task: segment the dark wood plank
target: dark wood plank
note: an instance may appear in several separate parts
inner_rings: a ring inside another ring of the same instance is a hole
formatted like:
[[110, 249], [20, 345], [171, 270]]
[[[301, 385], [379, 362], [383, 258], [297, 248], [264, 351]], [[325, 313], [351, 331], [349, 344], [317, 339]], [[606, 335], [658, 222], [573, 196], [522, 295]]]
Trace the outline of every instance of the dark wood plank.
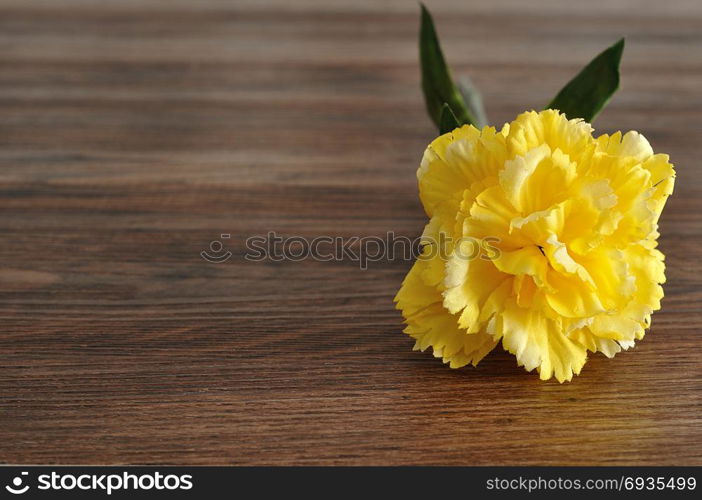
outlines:
[[[677, 164], [678, 182], [662, 222], [662, 248], [668, 255], [667, 297], [645, 341], [611, 361], [594, 355], [579, 378], [570, 384], [544, 383], [516, 366], [513, 358], [497, 349], [476, 369], [450, 370], [427, 354], [414, 353], [391, 301], [410, 263], [384, 260], [361, 272], [355, 262], [252, 263], [242, 259], [244, 237], [274, 231], [305, 236], [419, 235], [424, 223], [413, 174], [433, 131], [420, 99], [416, 50], [417, 2], [344, 1], [201, 2], [141, 0], [109, 2], [0, 1], [0, 239], [0, 461], [9, 463], [338, 464], [701, 464], [702, 247], [700, 149], [702, 5], [695, 1], [483, 2], [429, 1], [455, 72], [469, 73], [483, 90], [492, 121], [501, 124], [528, 107], [539, 108], [585, 61], [623, 34], [628, 36], [622, 89], [596, 123], [600, 131], [639, 129]], [[198, 254], [222, 233], [231, 233], [232, 260], [220, 265], [206, 263]]]

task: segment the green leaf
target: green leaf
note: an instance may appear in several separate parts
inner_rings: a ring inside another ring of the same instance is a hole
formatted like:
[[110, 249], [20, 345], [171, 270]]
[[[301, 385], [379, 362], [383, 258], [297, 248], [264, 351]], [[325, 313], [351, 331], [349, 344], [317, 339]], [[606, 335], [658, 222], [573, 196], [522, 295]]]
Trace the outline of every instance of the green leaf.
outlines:
[[624, 45], [624, 37], [595, 58], [563, 88], [545, 109], [557, 109], [566, 114], [569, 119], [582, 118], [590, 123], [604, 107], [619, 87], [620, 79], [619, 67]]
[[441, 109], [440, 116], [439, 131], [441, 135], [452, 131], [457, 128], [461, 126], [452, 110], [448, 104], [444, 103]]
[[421, 8], [420, 47], [420, 58], [422, 74], [422, 86], [428, 113], [436, 125], [440, 128], [441, 120], [441, 110], [445, 102], [448, 104], [460, 124], [476, 124], [468, 109], [463, 98], [454, 84], [444, 58], [431, 15], [422, 3]]
[[488, 125], [488, 119], [485, 111], [481, 94], [472, 82], [468, 77], [462, 77], [457, 84], [458, 89], [462, 96], [469, 110], [470, 114], [474, 117], [475, 121], [474, 125], [478, 128], [481, 128]]

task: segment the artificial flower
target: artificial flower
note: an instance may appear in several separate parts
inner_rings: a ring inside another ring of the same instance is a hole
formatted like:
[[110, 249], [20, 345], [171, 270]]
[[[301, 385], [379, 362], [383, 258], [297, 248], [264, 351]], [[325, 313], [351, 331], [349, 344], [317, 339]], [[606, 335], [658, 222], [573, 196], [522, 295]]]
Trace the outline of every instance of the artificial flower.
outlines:
[[454, 368], [476, 364], [500, 343], [528, 371], [537, 370], [541, 379], [571, 380], [574, 374], [579, 374], [591, 351], [611, 357], [642, 339], [663, 296], [664, 256], [657, 248], [659, 216], [673, 188], [675, 171], [666, 154], [655, 154], [644, 136], [636, 132], [593, 137], [593, 126], [580, 119], [568, 120], [565, 115], [551, 109], [540, 112], [525, 112], [499, 131], [489, 126], [479, 130], [468, 124], [438, 137], [427, 147], [417, 173], [420, 198], [429, 220], [422, 237], [426, 243], [395, 298], [407, 325], [404, 331], [416, 340], [415, 349], [432, 348], [433, 354]]

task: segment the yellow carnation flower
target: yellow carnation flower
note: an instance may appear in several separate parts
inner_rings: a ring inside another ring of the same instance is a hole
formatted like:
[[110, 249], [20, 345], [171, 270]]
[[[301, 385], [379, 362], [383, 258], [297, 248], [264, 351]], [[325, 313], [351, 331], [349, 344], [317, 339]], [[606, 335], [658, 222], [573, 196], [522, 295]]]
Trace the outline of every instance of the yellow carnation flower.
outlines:
[[[601, 352], [610, 358], [643, 337], [653, 311], [659, 310], [665, 281], [663, 255], [657, 248], [658, 220], [668, 196], [673, 192], [674, 172], [667, 155], [654, 154], [647, 140], [638, 132], [593, 137], [591, 125], [581, 120], [570, 120], [555, 110], [524, 113], [500, 131], [463, 126], [434, 140], [427, 149], [417, 173], [420, 197], [429, 219], [422, 238], [427, 242], [395, 298], [407, 324], [405, 332], [416, 340], [415, 349], [432, 348], [435, 355], [454, 368], [477, 363], [500, 342], [528, 372], [536, 368], [542, 379], [569, 380], [583, 368], [588, 352]], [[480, 257], [474, 252], [476, 241], [480, 246]]]

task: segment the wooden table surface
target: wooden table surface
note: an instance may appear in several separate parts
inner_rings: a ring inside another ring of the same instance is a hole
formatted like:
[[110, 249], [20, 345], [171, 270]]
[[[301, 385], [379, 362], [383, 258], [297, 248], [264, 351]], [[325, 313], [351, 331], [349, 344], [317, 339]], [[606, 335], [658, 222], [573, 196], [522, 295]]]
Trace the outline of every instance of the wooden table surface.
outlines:
[[[611, 360], [596, 354], [572, 383], [542, 382], [499, 348], [476, 369], [451, 370], [429, 354], [413, 352], [392, 299], [411, 263], [400, 259], [373, 262], [363, 271], [355, 261], [250, 262], [243, 259], [245, 237], [274, 231], [287, 236], [419, 235], [426, 220], [417, 197], [415, 169], [434, 130], [422, 107], [417, 58], [418, 7], [415, 1], [350, 0], [342, 2], [132, 0], [0, 1], [0, 420], [1, 463], [146, 464], [701, 464], [702, 192], [702, 4], [695, 1], [481, 2], [429, 0], [454, 73], [469, 74], [483, 91], [492, 123], [501, 124], [528, 108], [540, 108], [588, 59], [622, 35], [627, 35], [622, 88], [595, 124], [599, 132], [634, 129], [646, 134], [656, 151], [669, 153], [678, 170], [676, 189], [663, 216], [661, 246], [668, 258], [666, 297], [644, 342]], [[232, 257], [222, 264], [207, 263], [199, 254], [226, 232]]]

